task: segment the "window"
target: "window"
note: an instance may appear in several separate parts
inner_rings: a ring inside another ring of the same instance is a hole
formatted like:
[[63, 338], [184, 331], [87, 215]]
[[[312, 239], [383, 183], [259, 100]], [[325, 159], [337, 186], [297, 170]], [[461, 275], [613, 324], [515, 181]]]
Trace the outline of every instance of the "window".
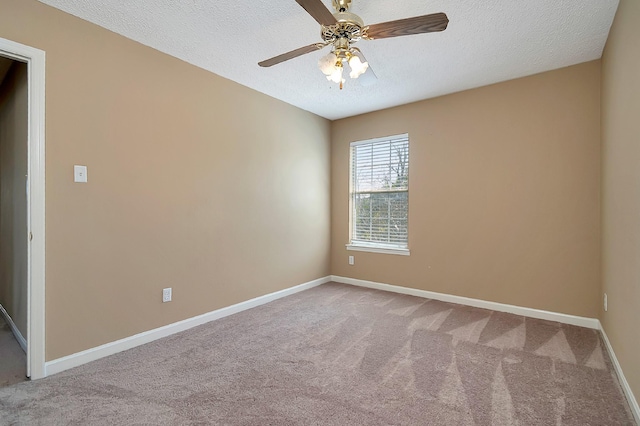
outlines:
[[408, 134], [351, 143], [351, 211], [350, 220], [351, 238], [347, 249], [379, 252], [408, 255], [408, 188], [409, 166], [409, 145]]

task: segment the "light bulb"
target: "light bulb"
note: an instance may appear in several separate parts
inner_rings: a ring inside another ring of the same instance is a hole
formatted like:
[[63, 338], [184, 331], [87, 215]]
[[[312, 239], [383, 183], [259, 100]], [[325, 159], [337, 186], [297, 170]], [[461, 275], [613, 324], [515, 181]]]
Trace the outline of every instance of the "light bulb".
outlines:
[[325, 75], [330, 76], [335, 70], [337, 60], [337, 56], [332, 52], [320, 58], [318, 65], [320, 69]]
[[354, 55], [349, 59], [349, 64], [351, 68], [350, 77], [357, 80], [358, 77], [366, 72], [369, 66], [368, 62], [362, 62], [358, 56]]

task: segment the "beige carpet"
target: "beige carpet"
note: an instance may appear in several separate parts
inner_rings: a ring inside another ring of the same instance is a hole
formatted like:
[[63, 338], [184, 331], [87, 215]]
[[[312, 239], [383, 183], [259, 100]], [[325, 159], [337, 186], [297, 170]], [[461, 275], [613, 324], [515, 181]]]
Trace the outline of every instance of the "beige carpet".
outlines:
[[435, 301], [335, 284], [327, 284], [71, 370], [40, 381], [24, 383], [0, 389], [0, 424], [50, 425], [71, 424], [111, 425], [172, 424], [273, 425], [634, 425], [632, 417], [597, 331]]
[[[0, 387], [6, 386], [22, 382], [26, 380], [26, 355], [18, 343], [13, 334], [1, 315], [0, 316]], [[2, 424], [2, 417], [0, 417], [0, 424]]]

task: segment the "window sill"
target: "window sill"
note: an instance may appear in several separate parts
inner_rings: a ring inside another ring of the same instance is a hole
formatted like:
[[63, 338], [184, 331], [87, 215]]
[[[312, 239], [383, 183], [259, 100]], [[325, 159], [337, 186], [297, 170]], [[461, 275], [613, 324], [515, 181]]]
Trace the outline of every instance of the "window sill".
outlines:
[[347, 250], [368, 252], [388, 254], [409, 256], [410, 252], [408, 248], [395, 248], [376, 246], [347, 244], [346, 247]]

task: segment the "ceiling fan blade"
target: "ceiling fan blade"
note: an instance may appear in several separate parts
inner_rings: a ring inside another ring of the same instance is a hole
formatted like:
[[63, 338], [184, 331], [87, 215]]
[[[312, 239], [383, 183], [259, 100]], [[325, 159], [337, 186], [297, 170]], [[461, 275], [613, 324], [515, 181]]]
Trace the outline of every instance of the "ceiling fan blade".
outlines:
[[302, 47], [294, 50], [277, 56], [258, 63], [259, 66], [264, 67], [270, 67], [277, 64], [303, 55], [309, 53], [319, 50], [326, 46], [326, 44], [320, 43], [317, 43]]
[[367, 31], [367, 39], [377, 39], [434, 32], [442, 31], [446, 29], [449, 21], [445, 13], [436, 13], [433, 14], [375, 24], [370, 26]]
[[319, 23], [326, 26], [332, 25], [337, 23], [336, 19], [330, 11], [330, 10], [325, 7], [321, 0], [295, 0], [301, 6]]

